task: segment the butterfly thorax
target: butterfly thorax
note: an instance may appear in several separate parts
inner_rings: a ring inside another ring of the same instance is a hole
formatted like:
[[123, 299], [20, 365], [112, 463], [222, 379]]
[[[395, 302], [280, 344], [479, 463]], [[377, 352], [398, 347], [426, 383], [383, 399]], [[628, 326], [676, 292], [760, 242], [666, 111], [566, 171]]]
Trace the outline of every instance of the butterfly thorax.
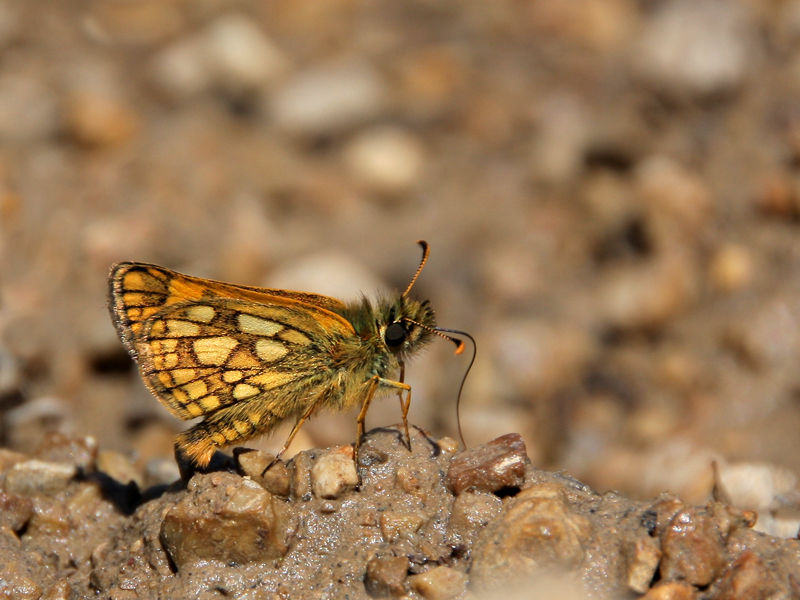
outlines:
[[398, 295], [394, 297], [381, 297], [374, 303], [366, 298], [346, 304], [340, 314], [352, 324], [358, 340], [357, 346], [351, 350], [357, 353], [372, 375], [385, 376], [399, 367], [399, 362], [415, 354], [432, 341], [433, 334], [429, 328], [435, 327], [435, 316], [427, 300], [422, 302]]

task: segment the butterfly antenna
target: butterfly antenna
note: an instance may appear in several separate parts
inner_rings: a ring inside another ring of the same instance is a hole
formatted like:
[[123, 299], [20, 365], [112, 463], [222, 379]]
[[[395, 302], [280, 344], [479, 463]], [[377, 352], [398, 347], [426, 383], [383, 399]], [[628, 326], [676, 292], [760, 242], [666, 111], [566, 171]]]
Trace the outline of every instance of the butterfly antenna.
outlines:
[[477, 344], [474, 338], [469, 334], [463, 331], [448, 329], [437, 327], [430, 327], [408, 318], [403, 318], [402, 320], [413, 324], [455, 344], [456, 346], [455, 354], [460, 354], [464, 351], [465, 345], [464, 341], [446, 334], [451, 333], [466, 337], [472, 342], [473, 348], [473, 355], [465, 372], [459, 387], [456, 406], [457, 414], [457, 425], [459, 436], [464, 447], [466, 450], [467, 445], [463, 433], [460, 416], [460, 402], [463, 389], [467, 378], [476, 358], [477, 350]]
[[419, 240], [417, 243], [422, 247], [423, 253], [421, 261], [418, 268], [413, 276], [411, 281], [405, 291], [402, 295], [404, 297], [408, 295], [419, 275], [424, 266], [427, 261], [430, 251], [429, 246], [427, 242], [423, 240]]

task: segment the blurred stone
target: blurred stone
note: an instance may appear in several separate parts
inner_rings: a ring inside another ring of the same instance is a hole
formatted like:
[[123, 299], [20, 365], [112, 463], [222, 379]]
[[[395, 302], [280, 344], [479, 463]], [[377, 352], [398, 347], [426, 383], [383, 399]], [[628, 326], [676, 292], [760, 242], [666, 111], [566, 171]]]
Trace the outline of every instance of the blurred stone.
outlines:
[[380, 193], [392, 194], [406, 192], [418, 184], [423, 172], [426, 157], [424, 148], [419, 138], [401, 128], [390, 126], [380, 126], [363, 132], [356, 136], [344, 150], [346, 163], [356, 180], [370, 190]]
[[287, 550], [283, 532], [278, 530], [278, 520], [273, 510], [273, 496], [256, 483], [229, 473], [196, 474], [188, 484], [188, 494], [165, 515], [161, 530], [160, 537], [172, 560], [179, 569], [204, 560], [216, 560], [243, 564], [256, 561], [278, 558], [284, 555]]
[[0, 491], [0, 526], [7, 527], [13, 531], [18, 532], [23, 529], [34, 513], [32, 499], [12, 493]]
[[747, 10], [740, 5], [717, 0], [690, 1], [682, 0], [661, 5], [645, 25], [638, 44], [633, 47], [633, 59], [643, 77], [662, 92], [674, 97], [706, 97], [731, 91], [741, 85], [750, 67], [749, 57], [754, 55], [753, 41]]
[[83, 20], [84, 31], [100, 43], [136, 46], [151, 46], [166, 40], [179, 32], [184, 26], [184, 15], [177, 4], [155, 0], [139, 0], [135, 2], [118, 2], [111, 0], [102, 0], [91, 5]]
[[446, 566], [437, 566], [421, 574], [411, 575], [408, 579], [410, 588], [426, 600], [455, 600], [462, 597], [466, 590], [468, 578], [466, 574]]
[[700, 593], [697, 588], [688, 583], [675, 581], [668, 581], [658, 583], [645, 593], [639, 600], [696, 600], [700, 598]]
[[698, 291], [698, 278], [693, 262], [686, 257], [671, 253], [664, 261], [621, 267], [612, 272], [602, 281], [597, 300], [599, 314], [607, 326], [624, 330], [647, 329], [658, 329], [687, 309], [696, 298]]
[[143, 488], [143, 474], [134, 464], [132, 460], [127, 456], [118, 452], [107, 450], [99, 452], [97, 458], [97, 470], [104, 473], [116, 481], [125, 484], [135, 482], [139, 488]]
[[662, 553], [656, 539], [649, 537], [643, 537], [630, 542], [623, 547], [623, 552], [627, 568], [627, 587], [636, 593], [643, 594], [649, 589], [658, 568]]
[[57, 95], [42, 82], [41, 78], [30, 75], [8, 73], [0, 74], [0, 141], [5, 143], [16, 142], [30, 142], [51, 138], [56, 134], [60, 126]]
[[800, 499], [800, 492], [797, 488], [798, 479], [794, 472], [788, 469], [775, 465], [751, 462], [731, 463], [724, 461], [718, 461], [716, 475], [718, 485], [722, 486], [729, 502], [738, 508], [745, 510], [752, 510], [762, 513], [774, 512], [786, 504], [797, 504]]
[[45, 495], [54, 495], [65, 489], [70, 482], [74, 479], [78, 472], [77, 468], [73, 465], [32, 459], [15, 464], [6, 474], [5, 488], [8, 492], [24, 496]]
[[329, 499], [335, 499], [342, 495], [345, 491], [358, 485], [359, 479], [354, 460], [352, 445], [326, 452], [317, 458], [311, 470], [312, 492], [319, 497]]
[[66, 579], [61, 579], [51, 586], [49, 590], [42, 596], [40, 600], [70, 600], [71, 596], [72, 588]]
[[368, 63], [358, 60], [343, 60], [337, 62], [319, 65], [297, 74], [276, 89], [271, 104], [271, 112], [276, 125], [289, 133], [312, 136], [330, 135], [350, 128], [376, 117], [384, 108], [388, 92], [380, 74]]
[[447, 484], [456, 496], [466, 491], [494, 493], [521, 487], [525, 477], [525, 472], [528, 459], [524, 442], [519, 434], [508, 434], [488, 443], [455, 456], [450, 465], [447, 476]]
[[800, 353], [800, 306], [797, 295], [785, 293], [773, 295], [770, 301], [762, 302], [748, 310], [741, 310], [739, 318], [729, 324], [724, 337], [726, 343], [736, 351], [745, 362], [757, 368], [781, 369], [795, 364]]
[[367, 564], [364, 582], [367, 593], [374, 598], [399, 597], [405, 593], [405, 584], [409, 566], [409, 559], [404, 556], [390, 556], [386, 557], [374, 557]]
[[236, 448], [233, 453], [240, 472], [258, 483], [272, 494], [284, 498], [288, 497], [291, 489], [291, 475], [285, 463], [279, 460], [273, 464], [275, 456], [269, 453], [250, 449], [242, 449]]
[[0, 4], [0, 49], [4, 48], [16, 40], [22, 31], [19, 10], [19, 6], [7, 0], [3, 0]]
[[6, 420], [8, 424], [9, 445], [23, 451], [34, 451], [49, 433], [70, 429], [72, 413], [64, 401], [59, 398], [45, 396], [32, 399], [6, 412]]
[[724, 565], [724, 559], [720, 532], [715, 529], [705, 511], [688, 507], [674, 514], [668, 525], [660, 535], [661, 547], [663, 554], [659, 571], [663, 580], [682, 580], [697, 586], [707, 586], [718, 576]]
[[144, 482], [141, 488], [147, 488], [153, 486], [170, 484], [180, 479], [180, 473], [178, 465], [173, 458], [153, 458], [146, 462], [144, 470]]
[[139, 120], [138, 116], [131, 107], [108, 95], [95, 92], [84, 91], [74, 93], [69, 97], [65, 111], [66, 126], [78, 143], [91, 147], [108, 147], [126, 143], [135, 135], [139, 128]]
[[398, 510], [400, 511], [383, 512], [380, 517], [380, 526], [382, 534], [385, 540], [390, 541], [401, 539], [411, 539], [414, 535], [428, 519], [427, 515], [415, 510]]
[[58, 432], [48, 433], [35, 451], [35, 456], [42, 460], [69, 464], [74, 466], [84, 474], [95, 470], [98, 453], [97, 441], [91, 436], [81, 438], [71, 437]]
[[737, 291], [746, 287], [752, 282], [754, 275], [754, 267], [752, 253], [743, 246], [735, 244], [727, 244], [719, 248], [712, 258], [709, 271], [712, 283], [718, 289], [725, 292]]
[[585, 557], [585, 546], [592, 535], [592, 524], [587, 518], [574, 512], [567, 501], [562, 487], [547, 483], [533, 486], [522, 491], [504, 506], [501, 516], [490, 523], [478, 539], [473, 550], [473, 559], [470, 582], [472, 589], [478, 593], [488, 593], [504, 587], [514, 581], [528, 579], [544, 568], [553, 567], [569, 570], [576, 568]]
[[257, 90], [279, 77], [286, 69], [286, 57], [251, 18], [241, 13], [229, 13], [217, 18], [202, 31], [191, 37], [180, 39], [160, 52], [155, 58], [153, 64], [153, 74], [159, 87], [175, 100], [183, 100], [214, 89], [220, 89], [235, 95]]
[[534, 141], [531, 159], [532, 168], [539, 179], [548, 184], [562, 185], [576, 179], [583, 166], [583, 160], [586, 153], [589, 140], [588, 132], [590, 119], [584, 104], [574, 97], [561, 95], [547, 98], [538, 111], [538, 123], [540, 130]]
[[715, 585], [716, 591], [714, 597], [720, 600], [767, 600], [780, 596], [779, 587], [771, 571], [771, 567], [760, 557], [751, 551], [745, 550], [726, 570]]

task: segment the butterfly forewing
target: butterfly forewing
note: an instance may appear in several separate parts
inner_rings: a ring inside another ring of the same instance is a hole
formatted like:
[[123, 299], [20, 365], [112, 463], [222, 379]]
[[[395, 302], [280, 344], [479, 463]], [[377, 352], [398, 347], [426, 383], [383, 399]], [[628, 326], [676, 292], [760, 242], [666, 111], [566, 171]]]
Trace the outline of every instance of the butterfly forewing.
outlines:
[[251, 402], [268, 393], [280, 400], [280, 388], [314, 374], [327, 366], [321, 363], [331, 354], [319, 351], [338, 336], [353, 336], [351, 323], [326, 308], [340, 305], [339, 301], [322, 296], [280, 291], [280, 295], [269, 294], [271, 290], [242, 287], [189, 277], [152, 265], [125, 263], [114, 268], [111, 279], [112, 311], [115, 323], [126, 346], [137, 359], [146, 384], [175, 416], [186, 419], [212, 414], [234, 404]]

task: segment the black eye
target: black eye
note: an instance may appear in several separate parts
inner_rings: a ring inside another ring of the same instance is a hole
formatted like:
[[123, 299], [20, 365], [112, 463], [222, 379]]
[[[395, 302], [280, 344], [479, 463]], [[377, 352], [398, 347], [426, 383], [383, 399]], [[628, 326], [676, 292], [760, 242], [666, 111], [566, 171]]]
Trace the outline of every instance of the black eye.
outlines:
[[401, 323], [395, 322], [388, 326], [385, 331], [384, 336], [385, 343], [391, 347], [402, 345], [401, 344], [405, 341], [406, 333]]

